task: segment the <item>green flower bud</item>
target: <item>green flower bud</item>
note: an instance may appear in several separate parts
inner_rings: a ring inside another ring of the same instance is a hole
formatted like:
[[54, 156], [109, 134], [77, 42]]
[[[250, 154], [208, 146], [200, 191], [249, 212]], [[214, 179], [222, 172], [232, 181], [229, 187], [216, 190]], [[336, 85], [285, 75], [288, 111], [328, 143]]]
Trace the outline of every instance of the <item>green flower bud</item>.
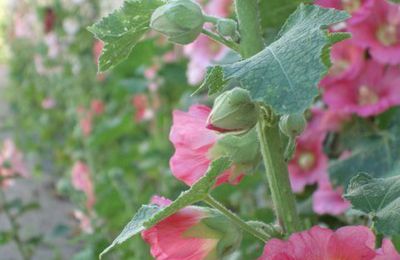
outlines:
[[209, 116], [207, 124], [207, 129], [215, 130], [222, 133], [227, 132], [239, 132], [241, 133], [246, 132], [252, 128], [257, 122], [257, 112], [256, 105], [252, 101], [248, 91], [241, 88], [235, 88], [226, 92], [225, 92], [216, 99], [212, 111]]
[[225, 37], [231, 37], [232, 39], [236, 39], [238, 38], [237, 29], [237, 22], [231, 19], [223, 19], [223, 18], [218, 20], [216, 27], [219, 34]]
[[303, 132], [305, 128], [307, 123], [303, 113], [294, 113], [296, 114], [285, 115], [281, 116], [279, 123], [279, 125], [281, 132], [290, 138], [294, 138], [298, 136]]
[[156, 9], [151, 16], [150, 27], [155, 30], [167, 36], [169, 41], [180, 44], [187, 44], [193, 42], [198, 37], [202, 30], [205, 20], [200, 6], [196, 3], [189, 0], [174, 0]]

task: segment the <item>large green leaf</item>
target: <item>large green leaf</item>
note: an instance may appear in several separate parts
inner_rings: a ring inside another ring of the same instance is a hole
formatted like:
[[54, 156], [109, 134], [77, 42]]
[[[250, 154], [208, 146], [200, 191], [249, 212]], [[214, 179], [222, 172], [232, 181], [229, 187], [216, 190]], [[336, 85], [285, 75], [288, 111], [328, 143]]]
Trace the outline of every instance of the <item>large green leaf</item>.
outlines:
[[104, 71], [114, 67], [116, 65], [127, 58], [133, 48], [142, 38], [149, 29], [150, 18], [154, 10], [165, 2], [163, 0], [126, 0], [121, 8], [113, 12], [88, 28], [88, 30], [94, 34], [97, 39], [104, 41], [104, 48], [99, 60], [99, 71]]
[[350, 148], [351, 154], [347, 158], [335, 161], [330, 164], [329, 171], [331, 180], [336, 184], [347, 186], [351, 178], [361, 172], [367, 172], [374, 177], [389, 177], [400, 174], [400, 109], [395, 109], [394, 113], [391, 114], [389, 122], [386, 124], [384, 129], [381, 129], [375, 124], [367, 122], [356, 122], [350, 127], [344, 130], [340, 141], [346, 150]]
[[[332, 9], [325, 9], [317, 6], [301, 4], [298, 8], [289, 18], [277, 36], [277, 40], [253, 57], [233, 64], [221, 66], [223, 79], [216, 80], [216, 75], [208, 75], [204, 85], [213, 90], [231, 87], [227, 83], [233, 80], [238, 81], [242, 88], [248, 89], [253, 99], [262, 101], [269, 105], [279, 114], [285, 114], [303, 111], [309, 107], [318, 93], [317, 84], [321, 78], [326, 73], [327, 68], [322, 61], [321, 57], [324, 48], [338, 38], [327, 35], [325, 28], [329, 25], [340, 22], [348, 18], [348, 13]], [[221, 74], [221, 69], [209, 69], [210, 73]], [[223, 82], [224, 86], [216, 86], [213, 84]]]
[[189, 189], [189, 190], [182, 192], [178, 198], [168, 206], [163, 208], [156, 205], [143, 205], [129, 223], [125, 227], [118, 237], [112, 242], [112, 244], [101, 253], [100, 258], [115, 246], [124, 242], [128, 239], [144, 230], [149, 228], [183, 208], [203, 200], [208, 194], [215, 182], [217, 176], [230, 167], [231, 162], [227, 157], [223, 157], [212, 162], [206, 174]]
[[354, 208], [371, 215], [376, 230], [381, 233], [387, 235], [396, 235], [400, 234], [400, 176], [397, 176], [384, 179], [381, 178], [375, 179], [367, 174], [359, 174], [351, 180], [345, 196], [352, 204]]

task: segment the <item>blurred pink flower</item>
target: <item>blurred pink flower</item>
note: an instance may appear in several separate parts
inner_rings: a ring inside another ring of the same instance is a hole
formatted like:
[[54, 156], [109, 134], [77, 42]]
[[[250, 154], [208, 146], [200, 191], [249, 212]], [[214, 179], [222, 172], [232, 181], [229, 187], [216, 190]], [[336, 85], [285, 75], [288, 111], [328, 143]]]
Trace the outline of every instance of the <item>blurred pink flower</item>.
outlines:
[[371, 60], [367, 62], [365, 67], [357, 78], [352, 80], [343, 80], [325, 88], [323, 99], [330, 109], [341, 113], [350, 114], [355, 113], [360, 116], [365, 117], [376, 115], [381, 113], [389, 108], [400, 104], [400, 68], [396, 66], [387, 67]]
[[302, 192], [307, 184], [308, 185], [316, 183], [327, 175], [328, 159], [324, 153], [322, 143], [326, 133], [319, 132], [312, 128], [308, 128], [296, 141], [297, 144], [295, 153], [288, 165], [289, 173], [292, 189], [295, 192]]
[[[209, 217], [210, 213], [199, 207], [189, 206], [181, 210], [169, 217], [163, 220], [151, 228], [142, 232], [142, 237], [151, 247], [151, 255], [157, 260], [201, 260], [205, 259], [216, 250], [221, 234], [211, 229], [201, 222], [205, 218]], [[152, 203], [164, 207], [172, 202], [164, 198], [155, 196], [152, 200]], [[196, 235], [191, 235], [191, 230], [195, 230]]]
[[93, 44], [92, 52], [95, 63], [98, 64], [99, 58], [102, 52], [104, 45], [104, 43], [102, 41], [98, 40], [96, 40]]
[[3, 141], [2, 147], [0, 151], [0, 176], [5, 179], [0, 183], [0, 186], [6, 187], [12, 184], [12, 176], [18, 175], [24, 177], [28, 177], [29, 173], [23, 159], [23, 155], [17, 148], [13, 141], [9, 137]]
[[375, 245], [375, 236], [367, 227], [361, 226], [349, 226], [340, 228], [335, 232], [329, 229], [315, 226], [310, 229], [299, 233], [292, 234], [287, 241], [276, 239], [272, 239], [267, 242], [265, 246], [263, 255], [258, 260], [312, 260], [329, 259], [352, 260], [373, 260], [377, 254], [374, 249]]
[[44, 32], [47, 33], [51, 32], [53, 30], [56, 20], [56, 15], [53, 9], [49, 7], [45, 9], [44, 24]]
[[54, 108], [56, 106], [56, 102], [55, 99], [51, 98], [52, 97], [48, 97], [44, 99], [43, 99], [41, 104], [42, 108], [47, 110], [50, 109]]
[[[188, 112], [176, 110], [173, 113], [173, 124], [170, 133], [170, 140], [173, 144], [175, 148], [175, 152], [170, 161], [170, 169], [175, 177], [190, 186], [193, 184], [205, 174], [213, 158], [212, 149], [218, 138], [218, 135], [213, 131], [206, 128], [206, 122], [211, 110], [209, 107], [202, 105], [192, 105]], [[218, 177], [216, 185], [219, 185], [226, 182], [232, 184], [236, 184], [240, 181], [242, 174], [237, 175], [233, 173], [233, 169], [229, 169], [223, 173]]]
[[209, 15], [211, 15], [221, 17], [227, 17], [230, 15], [231, 11], [232, 3], [234, 1], [230, 0], [210, 0], [206, 6], [205, 4], [205, 12]]
[[92, 112], [97, 115], [100, 115], [104, 113], [105, 106], [103, 101], [99, 99], [93, 99], [91, 102], [91, 112]]
[[311, 108], [312, 116], [308, 123], [306, 133], [313, 135], [318, 133], [324, 135], [328, 132], [336, 132], [340, 130], [343, 123], [344, 123], [352, 118], [349, 115], [328, 109], [316, 107]]
[[342, 187], [333, 188], [327, 176], [323, 180], [319, 181], [318, 185], [318, 189], [313, 193], [313, 210], [318, 214], [322, 215], [324, 214], [339, 215], [345, 212], [350, 207], [350, 203], [342, 197], [343, 191]]
[[400, 255], [397, 251], [395, 247], [393, 245], [390, 239], [385, 239], [387, 238], [383, 239], [382, 247], [381, 248], [377, 250], [378, 256], [373, 260], [400, 260]]
[[73, 165], [72, 172], [72, 182], [73, 186], [76, 190], [84, 192], [86, 196], [87, 201], [86, 205], [89, 210], [92, 210], [95, 203], [95, 197], [93, 183], [90, 174], [90, 170], [88, 166], [83, 162], [82, 161], [78, 161]]
[[333, 8], [341, 10], [345, 10], [350, 13], [353, 13], [359, 10], [367, 2], [371, 0], [315, 0], [315, 4], [324, 7], [329, 8]]
[[348, 21], [348, 29], [352, 34], [355, 43], [365, 48], [369, 48], [370, 53], [374, 59], [382, 63], [386, 63], [394, 65], [400, 63], [400, 5], [392, 3], [386, 0], [373, 0], [369, 5], [364, 8]]
[[82, 211], [78, 210], [74, 210], [73, 213], [74, 218], [79, 221], [79, 226], [82, 232], [89, 234], [92, 234], [93, 232], [93, 228], [92, 226], [90, 217], [85, 214]]
[[364, 65], [365, 61], [365, 50], [362, 48], [354, 44], [352, 38], [347, 40], [343, 41], [336, 44], [332, 47], [331, 56], [332, 66], [327, 74], [319, 84], [323, 86], [333, 84], [333, 83], [343, 79], [352, 79], [356, 78], [359, 74]]
[[92, 112], [87, 110], [83, 107], [81, 106], [77, 108], [77, 110], [79, 121], [79, 125], [84, 137], [88, 137], [91, 134], [92, 130], [92, 116], [93, 118]]
[[57, 34], [53, 32], [50, 32], [44, 36], [44, 41], [47, 47], [47, 53], [48, 57], [53, 59], [57, 58], [61, 51], [61, 46]]
[[144, 121], [149, 120], [154, 117], [154, 113], [152, 109], [151, 109], [149, 105], [147, 96], [144, 94], [136, 94], [132, 99], [132, 104], [136, 111], [135, 112], [135, 116], [134, 118], [137, 123]]

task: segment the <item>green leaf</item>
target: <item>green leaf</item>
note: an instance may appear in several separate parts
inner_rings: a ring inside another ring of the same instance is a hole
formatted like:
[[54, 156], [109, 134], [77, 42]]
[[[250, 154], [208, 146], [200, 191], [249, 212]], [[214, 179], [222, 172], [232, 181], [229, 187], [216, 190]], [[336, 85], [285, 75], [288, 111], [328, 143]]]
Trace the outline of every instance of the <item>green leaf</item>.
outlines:
[[[305, 110], [310, 106], [318, 93], [317, 84], [327, 70], [321, 58], [323, 48], [331, 43], [330, 37], [326, 33], [327, 26], [344, 20], [349, 17], [346, 12], [310, 5], [306, 6], [301, 4], [297, 10], [291, 15], [279, 33], [276, 41], [271, 44], [262, 51], [251, 58], [232, 64], [219, 66], [223, 70], [223, 78], [218, 82], [224, 82], [225, 88], [230, 88], [227, 83], [236, 79], [242, 87], [248, 90], [254, 100], [262, 101], [271, 106], [277, 114], [289, 114]], [[220, 69], [212, 69], [207, 78], [216, 78]], [[220, 86], [212, 86], [213, 89], [219, 89]]]
[[374, 177], [391, 177], [399, 174], [400, 166], [400, 109], [396, 109], [395, 113], [393, 113], [385, 129], [380, 129], [374, 124], [365, 121], [358, 121], [349, 127], [344, 129], [340, 142], [344, 146], [343, 150], [351, 149], [351, 154], [346, 158], [331, 162], [329, 168], [330, 178], [335, 184], [340, 185], [347, 186], [351, 178], [361, 172], [367, 172]]
[[396, 235], [400, 234], [400, 176], [393, 177], [384, 179], [380, 178], [376, 179], [367, 174], [359, 174], [351, 180], [345, 196], [352, 204], [354, 208], [363, 211], [363, 212], [371, 215], [376, 230], [380, 233], [387, 235]]
[[88, 28], [89, 31], [94, 34], [95, 37], [104, 42], [103, 52], [102, 53], [99, 60], [99, 71], [105, 71], [112, 68], [128, 57], [135, 45], [142, 39], [144, 35], [149, 29], [150, 18], [154, 10], [165, 3], [161, 0], [126, 0], [121, 8], [113, 12]]
[[216, 177], [230, 167], [231, 163], [227, 157], [222, 157], [212, 162], [206, 174], [188, 190], [181, 193], [176, 200], [169, 205], [163, 208], [156, 205], [143, 205], [129, 223], [125, 227], [118, 237], [113, 241], [111, 245], [100, 254], [100, 258], [115, 246], [124, 242], [130, 238], [146, 229], [150, 228], [159, 222], [177, 212], [181, 209], [185, 207], [201, 201], [206, 197], [215, 183]]

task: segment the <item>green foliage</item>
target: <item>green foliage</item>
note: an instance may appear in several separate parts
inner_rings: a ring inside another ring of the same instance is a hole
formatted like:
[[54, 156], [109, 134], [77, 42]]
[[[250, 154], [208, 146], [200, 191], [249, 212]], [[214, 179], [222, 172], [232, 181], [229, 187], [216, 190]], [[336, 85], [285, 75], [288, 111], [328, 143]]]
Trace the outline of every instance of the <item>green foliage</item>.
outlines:
[[88, 28], [88, 30], [94, 34], [96, 38], [103, 41], [105, 44], [99, 60], [99, 71], [105, 71], [112, 68], [122, 61], [127, 58], [131, 51], [149, 29], [150, 18], [154, 10], [165, 2], [161, 0], [127, 0], [121, 8], [115, 11]]
[[346, 199], [350, 200], [354, 208], [370, 215], [372, 218], [374, 224], [374, 228], [380, 233], [387, 235], [400, 235], [400, 214], [399, 210], [400, 206], [400, 176], [397, 176], [384, 179], [380, 178], [373, 178], [367, 174], [360, 174], [351, 179], [346, 195], [345, 196]]
[[400, 110], [396, 109], [383, 116], [387, 118], [381, 120], [386, 120], [384, 129], [375, 124], [359, 121], [348, 128], [344, 129], [343, 135], [340, 142], [344, 145], [343, 150], [351, 149], [351, 154], [345, 158], [332, 162], [329, 168], [330, 177], [334, 183], [346, 186], [351, 178], [360, 172], [368, 172], [374, 177], [390, 177], [398, 174], [400, 163], [400, 126], [398, 123], [400, 119]]
[[113, 241], [111, 245], [102, 252], [100, 256], [101, 257], [115, 246], [124, 242], [131, 237], [146, 229], [150, 228], [159, 222], [183, 208], [203, 200], [208, 194], [215, 182], [216, 177], [230, 167], [231, 162], [225, 156], [212, 162], [206, 174], [188, 190], [181, 193], [177, 199], [169, 205], [163, 208], [161, 208], [155, 205], [143, 205], [129, 223], [125, 227], [119, 236]]
[[328, 37], [325, 32], [326, 26], [345, 20], [349, 16], [345, 12], [332, 9], [326, 9], [315, 6], [300, 5], [296, 12], [291, 15], [277, 36], [277, 40], [253, 57], [233, 64], [220, 66], [223, 71], [223, 77], [218, 77], [216, 73], [220, 74], [220, 69], [211, 69], [204, 85], [218, 90], [222, 87], [214, 84], [223, 82], [224, 85], [234, 79], [238, 81], [241, 87], [247, 89], [254, 100], [262, 101], [271, 106], [277, 114], [288, 114], [303, 111], [311, 105], [318, 92], [316, 84], [327, 70], [321, 59], [322, 52], [324, 47], [331, 44], [332, 37]]

